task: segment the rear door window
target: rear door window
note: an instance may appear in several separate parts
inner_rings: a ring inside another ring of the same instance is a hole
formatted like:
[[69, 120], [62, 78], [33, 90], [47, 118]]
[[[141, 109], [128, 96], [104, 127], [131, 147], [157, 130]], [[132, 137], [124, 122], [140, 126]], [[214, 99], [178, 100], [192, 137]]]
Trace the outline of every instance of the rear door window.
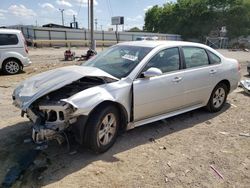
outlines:
[[186, 64], [186, 68], [190, 68], [202, 66], [209, 65], [209, 61], [208, 56], [206, 52], [203, 48], [193, 47], [182, 47], [184, 55], [185, 63]]
[[7, 45], [14, 45], [18, 44], [18, 40], [17, 35], [13, 34], [0, 34], [0, 46]]

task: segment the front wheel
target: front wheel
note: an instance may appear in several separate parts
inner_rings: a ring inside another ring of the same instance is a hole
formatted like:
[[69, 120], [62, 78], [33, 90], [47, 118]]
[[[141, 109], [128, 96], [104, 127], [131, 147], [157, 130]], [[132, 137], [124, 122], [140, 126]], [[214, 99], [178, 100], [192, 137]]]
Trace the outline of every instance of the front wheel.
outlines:
[[91, 115], [89, 120], [87, 124], [86, 134], [86, 146], [90, 148], [92, 150], [97, 153], [102, 153], [108, 150], [114, 143], [116, 139], [118, 131], [119, 125], [119, 114], [117, 110], [114, 106], [106, 106], [96, 111]]
[[207, 109], [211, 112], [216, 112], [220, 111], [223, 107], [226, 101], [228, 93], [228, 89], [226, 85], [222, 83], [221, 83], [217, 85], [214, 89], [211, 95], [208, 103], [206, 107], [207, 107]]

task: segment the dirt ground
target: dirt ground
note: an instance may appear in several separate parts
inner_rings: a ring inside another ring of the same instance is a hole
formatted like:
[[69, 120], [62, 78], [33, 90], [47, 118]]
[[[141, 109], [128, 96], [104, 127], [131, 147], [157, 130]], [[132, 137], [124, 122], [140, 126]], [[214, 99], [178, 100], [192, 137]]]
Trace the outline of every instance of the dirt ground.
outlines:
[[[250, 137], [240, 136], [239, 133], [250, 133], [249, 117], [250, 113], [250, 96], [246, 95], [240, 87], [229, 95], [226, 105], [221, 112], [212, 114], [200, 109], [171, 118], [134, 129], [119, 136], [114, 146], [107, 152], [97, 156], [74, 143], [69, 153], [65, 145], [61, 146], [53, 142], [49, 143], [49, 148], [42, 152], [19, 180], [12, 187], [133, 187], [249, 187], [250, 183]], [[62, 61], [64, 49], [44, 48], [42, 49], [30, 49], [30, 57], [33, 62], [32, 66], [26, 68], [24, 73], [12, 76], [0, 75], [0, 182], [4, 181], [4, 177], [11, 167], [16, 164], [20, 156], [28, 152], [34, 145], [23, 141], [31, 136], [31, 125], [27, 118], [20, 117], [20, 110], [12, 106], [11, 94], [16, 85], [24, 79], [41, 72], [57, 67], [81, 63], [76, 61], [72, 62]], [[242, 77], [249, 78], [246, 73], [246, 61], [250, 59], [250, 52], [230, 52], [226, 50], [220, 51], [227, 56], [236, 58], [241, 62], [242, 70]], [[83, 49], [73, 49], [78, 56], [83, 53]], [[212, 169], [211, 165], [224, 177], [222, 178]]]

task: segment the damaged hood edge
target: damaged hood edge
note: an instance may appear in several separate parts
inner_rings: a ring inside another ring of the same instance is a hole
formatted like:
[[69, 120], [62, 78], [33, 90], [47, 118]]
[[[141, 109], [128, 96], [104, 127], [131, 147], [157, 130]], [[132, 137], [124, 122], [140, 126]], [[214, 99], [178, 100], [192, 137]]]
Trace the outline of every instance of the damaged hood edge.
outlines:
[[99, 69], [94, 67], [80, 66], [67, 66], [65, 67], [59, 68], [42, 73], [34, 76], [24, 81], [14, 90], [13, 95], [14, 100], [13, 104], [18, 107], [25, 111], [34, 101], [51, 92], [59, 89], [67, 85], [84, 77], [98, 77], [103, 79], [107, 78], [115, 80], [119, 81], [119, 79]]

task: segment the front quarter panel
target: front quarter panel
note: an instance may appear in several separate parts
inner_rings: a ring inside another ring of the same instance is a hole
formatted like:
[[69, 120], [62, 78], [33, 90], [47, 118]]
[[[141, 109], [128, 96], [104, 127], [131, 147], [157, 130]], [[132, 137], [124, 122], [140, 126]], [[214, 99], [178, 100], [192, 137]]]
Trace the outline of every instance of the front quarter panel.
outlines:
[[131, 99], [132, 97], [131, 92], [131, 88], [132, 82], [124, 80], [119, 81], [102, 85], [93, 87], [80, 92], [74, 95], [69, 98], [61, 100], [73, 105], [77, 110], [74, 112], [73, 116], [85, 115], [89, 115], [89, 114], [94, 108], [100, 104], [105, 101], [110, 101], [115, 102], [120, 104], [125, 108], [127, 112], [128, 118], [130, 118], [131, 104]]

